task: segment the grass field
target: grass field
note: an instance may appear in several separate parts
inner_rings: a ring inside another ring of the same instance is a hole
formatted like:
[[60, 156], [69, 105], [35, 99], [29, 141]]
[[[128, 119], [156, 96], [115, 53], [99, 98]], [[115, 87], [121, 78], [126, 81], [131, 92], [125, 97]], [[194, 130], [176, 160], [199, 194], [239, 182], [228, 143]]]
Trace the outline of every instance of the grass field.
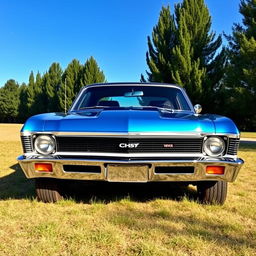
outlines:
[[21, 125], [0, 125], [0, 240], [0, 255], [59, 255], [63, 256], [74, 255], [196, 255], [204, 256], [215, 255], [255, 255], [256, 248], [256, 148], [251, 144], [243, 144], [239, 154], [246, 162], [236, 182], [229, 185], [229, 191], [227, 200], [224, 206], [209, 206], [201, 205], [187, 198], [193, 198], [194, 190], [192, 188], [175, 191], [175, 187], [167, 186], [161, 186], [161, 193], [159, 186], [147, 185], [140, 186], [132, 185], [85, 184], [78, 190], [81, 194], [73, 199], [65, 200], [55, 204], [48, 204], [40, 203], [35, 200], [33, 182], [26, 179], [17, 164], [16, 158], [21, 152], [21, 146], [17, 135]]
[[256, 132], [241, 132], [241, 138], [254, 138], [255, 140], [256, 136]]

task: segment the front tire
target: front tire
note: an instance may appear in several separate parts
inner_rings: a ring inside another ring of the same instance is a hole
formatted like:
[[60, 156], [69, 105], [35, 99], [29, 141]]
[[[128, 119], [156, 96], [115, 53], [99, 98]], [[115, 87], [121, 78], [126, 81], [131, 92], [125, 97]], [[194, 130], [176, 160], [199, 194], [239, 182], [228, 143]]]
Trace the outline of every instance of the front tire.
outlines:
[[207, 181], [205, 182], [201, 182], [197, 184], [197, 189], [199, 197], [200, 202], [204, 204], [214, 204], [223, 205], [226, 199], [227, 195], [227, 182], [225, 181]]
[[63, 199], [62, 192], [61, 194], [60, 182], [59, 180], [48, 178], [39, 178], [35, 179], [35, 185], [37, 200], [46, 203], [53, 203]]

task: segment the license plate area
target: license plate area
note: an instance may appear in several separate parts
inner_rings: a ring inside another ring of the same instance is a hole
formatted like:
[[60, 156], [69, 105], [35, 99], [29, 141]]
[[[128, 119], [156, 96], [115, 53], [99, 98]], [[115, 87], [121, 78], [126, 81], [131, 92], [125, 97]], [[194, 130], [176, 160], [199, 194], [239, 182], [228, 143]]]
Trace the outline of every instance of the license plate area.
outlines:
[[111, 164], [107, 166], [107, 180], [111, 182], [147, 182], [149, 178], [149, 166], [147, 165], [125, 165], [115, 164]]

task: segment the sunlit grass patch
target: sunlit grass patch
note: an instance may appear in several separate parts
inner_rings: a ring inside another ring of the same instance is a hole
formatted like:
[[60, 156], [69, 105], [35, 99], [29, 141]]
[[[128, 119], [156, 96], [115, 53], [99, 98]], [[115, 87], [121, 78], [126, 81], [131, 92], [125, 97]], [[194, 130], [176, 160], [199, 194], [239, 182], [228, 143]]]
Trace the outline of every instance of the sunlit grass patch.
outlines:
[[15, 142], [19, 141], [20, 133], [21, 127], [22, 129], [22, 124], [8, 124], [0, 123], [0, 133], [1, 139], [0, 141], [8, 141], [6, 142], [15, 141]]
[[170, 218], [171, 214], [169, 210], [167, 209], [161, 208], [163, 209], [160, 209], [155, 212], [155, 216], [160, 217], [166, 219]]
[[153, 241], [150, 241], [146, 242], [142, 240], [138, 240], [138, 242], [134, 244], [129, 248], [129, 252], [128, 255], [132, 255], [153, 256], [151, 255], [161, 256], [170, 255], [169, 253], [171, 252], [164, 247], [160, 246]]
[[241, 132], [241, 138], [256, 138], [256, 132]]

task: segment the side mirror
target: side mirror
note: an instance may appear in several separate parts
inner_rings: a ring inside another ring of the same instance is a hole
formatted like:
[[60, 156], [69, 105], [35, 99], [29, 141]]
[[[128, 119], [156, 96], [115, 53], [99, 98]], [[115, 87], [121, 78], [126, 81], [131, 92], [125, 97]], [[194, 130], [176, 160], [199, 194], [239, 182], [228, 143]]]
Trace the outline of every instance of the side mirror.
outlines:
[[194, 109], [196, 113], [197, 114], [201, 113], [202, 109], [202, 106], [200, 104], [196, 104], [194, 107]]

